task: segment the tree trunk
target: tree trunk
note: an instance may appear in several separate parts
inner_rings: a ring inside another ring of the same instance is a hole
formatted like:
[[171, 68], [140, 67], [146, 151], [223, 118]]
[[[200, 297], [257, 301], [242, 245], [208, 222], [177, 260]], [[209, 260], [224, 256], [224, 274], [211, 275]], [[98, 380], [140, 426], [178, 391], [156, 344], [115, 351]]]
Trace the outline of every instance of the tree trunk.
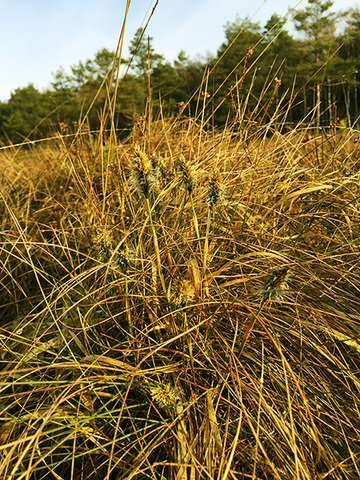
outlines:
[[320, 118], [321, 112], [320, 108], [321, 98], [321, 86], [319, 81], [317, 81], [316, 86], [316, 129], [318, 134], [320, 130]]
[[329, 115], [329, 127], [333, 126], [332, 125], [332, 118], [333, 114], [332, 109], [332, 100], [331, 81], [332, 80], [328, 79], [328, 84], [327, 99]]
[[351, 125], [350, 104], [350, 93], [349, 95], [350, 88], [348, 83], [347, 88], [346, 90], [343, 82], [342, 86], [343, 88], [344, 101], [346, 110], [347, 124], [347, 125], [350, 129]]
[[355, 71], [354, 78], [355, 76], [354, 89], [354, 115], [356, 123], [357, 123], [358, 115], [358, 93], [357, 89], [358, 89], [356, 73]]

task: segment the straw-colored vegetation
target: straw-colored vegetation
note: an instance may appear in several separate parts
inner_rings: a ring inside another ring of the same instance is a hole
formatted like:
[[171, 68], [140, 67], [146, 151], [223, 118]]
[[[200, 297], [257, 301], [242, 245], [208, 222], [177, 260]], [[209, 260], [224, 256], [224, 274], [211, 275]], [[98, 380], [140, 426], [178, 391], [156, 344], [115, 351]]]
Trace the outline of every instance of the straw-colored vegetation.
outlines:
[[29, 149], [4, 149], [1, 153], [1, 380], [0, 479], [127, 479], [131, 478], [288, 479], [353, 479], [359, 477], [360, 432], [359, 401], [359, 277], [358, 148], [354, 134], [331, 134], [310, 138], [299, 130], [266, 138], [258, 132], [244, 138], [230, 129], [209, 133], [192, 121], [179, 118], [172, 121], [158, 121], [141, 130], [136, 125], [127, 142], [118, 143], [93, 135], [82, 126], [75, 133]]

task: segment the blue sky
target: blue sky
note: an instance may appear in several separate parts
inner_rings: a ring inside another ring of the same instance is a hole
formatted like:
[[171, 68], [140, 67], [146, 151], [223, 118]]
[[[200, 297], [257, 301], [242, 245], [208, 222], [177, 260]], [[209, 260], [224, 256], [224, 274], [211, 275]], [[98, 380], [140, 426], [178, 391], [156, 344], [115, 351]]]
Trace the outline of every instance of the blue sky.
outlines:
[[[52, 74], [62, 66], [66, 71], [80, 60], [92, 59], [96, 52], [104, 47], [115, 50], [124, 18], [126, 0], [0, 0], [0, 13], [2, 21], [0, 32], [0, 60], [1, 64], [0, 87], [0, 100], [6, 101], [15, 89], [33, 83], [39, 90], [49, 87], [52, 80]], [[242, 18], [254, 15], [253, 20], [264, 24], [270, 17], [272, 13], [285, 14], [290, 7], [306, 5], [306, 0], [301, 2], [294, 0], [255, 0], [251, 2], [247, 0], [159, 0], [148, 28], [148, 34], [153, 37], [153, 46], [156, 52], [162, 54], [171, 62], [182, 49], [193, 58], [199, 55], [206, 56], [207, 52], [214, 53], [224, 40], [224, 25], [238, 15]], [[138, 28], [144, 25], [157, 0], [132, 0], [126, 25], [125, 48], [122, 56], [127, 56], [129, 42]], [[337, 10], [357, 6], [356, 0], [335, 0], [334, 5]]]

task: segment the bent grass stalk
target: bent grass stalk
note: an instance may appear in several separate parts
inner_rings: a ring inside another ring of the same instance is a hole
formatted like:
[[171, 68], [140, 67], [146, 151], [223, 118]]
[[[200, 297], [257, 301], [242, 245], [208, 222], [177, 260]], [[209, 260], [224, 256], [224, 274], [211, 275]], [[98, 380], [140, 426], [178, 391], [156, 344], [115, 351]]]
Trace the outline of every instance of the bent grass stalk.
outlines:
[[207, 297], [209, 296], [209, 288], [206, 271], [207, 269], [207, 264], [209, 248], [209, 233], [211, 221], [212, 214], [212, 210], [208, 208], [207, 220], [205, 238], [204, 248], [203, 259], [203, 286], [204, 296]]
[[[195, 380], [195, 371], [194, 364], [193, 347], [192, 342], [191, 333], [187, 333], [186, 338], [189, 354], [191, 368], [194, 380]], [[184, 331], [187, 332], [188, 328], [189, 328], [189, 324], [186, 310], [184, 310]]]
[[254, 315], [254, 318], [248, 324], [243, 336], [243, 338], [240, 345], [238, 354], [238, 358], [240, 358], [242, 354], [248, 339], [255, 325], [257, 319], [261, 312], [263, 307], [267, 301], [268, 300], [264, 299], [261, 302], [259, 307], [257, 311]]

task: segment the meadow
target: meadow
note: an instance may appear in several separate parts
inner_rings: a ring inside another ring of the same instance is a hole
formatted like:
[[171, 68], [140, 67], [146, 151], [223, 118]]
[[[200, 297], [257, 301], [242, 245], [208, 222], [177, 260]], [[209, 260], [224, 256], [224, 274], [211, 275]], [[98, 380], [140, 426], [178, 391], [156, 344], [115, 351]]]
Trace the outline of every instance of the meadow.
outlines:
[[359, 135], [335, 127], [316, 134], [303, 125], [285, 129], [285, 125], [240, 123], [214, 130], [184, 115], [168, 119], [139, 119], [123, 142], [105, 131], [92, 132], [85, 122], [75, 126], [65, 126], [53, 137], [33, 145], [3, 147], [0, 152], [1, 172], [0, 417], [0, 478], [9, 479], [279, 479], [360, 479], [359, 320]]

